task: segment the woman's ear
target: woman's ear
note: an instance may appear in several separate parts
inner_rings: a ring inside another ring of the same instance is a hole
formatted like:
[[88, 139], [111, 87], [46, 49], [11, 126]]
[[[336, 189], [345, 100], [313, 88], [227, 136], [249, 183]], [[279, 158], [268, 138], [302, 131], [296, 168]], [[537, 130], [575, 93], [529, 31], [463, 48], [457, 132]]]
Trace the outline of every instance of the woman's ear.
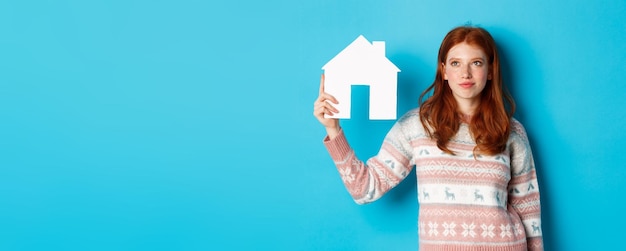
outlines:
[[441, 65], [441, 70], [443, 77], [444, 80], [448, 80], [447, 75], [445, 69], [445, 63], [442, 62]]

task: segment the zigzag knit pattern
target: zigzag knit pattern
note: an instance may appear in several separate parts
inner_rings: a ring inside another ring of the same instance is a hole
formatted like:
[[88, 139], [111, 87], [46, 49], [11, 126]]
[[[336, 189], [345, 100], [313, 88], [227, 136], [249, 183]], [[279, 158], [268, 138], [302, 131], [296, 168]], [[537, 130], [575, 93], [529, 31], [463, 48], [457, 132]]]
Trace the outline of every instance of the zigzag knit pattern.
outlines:
[[356, 203], [362, 204], [374, 201], [401, 182], [415, 166], [417, 175], [419, 210], [418, 230], [420, 250], [428, 251], [461, 250], [536, 251], [543, 250], [540, 209], [540, 198], [533, 157], [525, 130], [517, 120], [512, 120], [512, 128], [505, 151], [495, 156], [474, 155], [473, 150], [476, 145], [470, 134], [468, 125], [462, 124], [458, 132], [450, 141], [448, 146], [456, 155], [451, 155], [441, 151], [425, 132], [421, 123], [418, 109], [414, 109], [399, 119], [387, 135], [378, 154], [365, 163], [358, 159], [342, 133], [333, 139], [325, 138], [324, 143], [337, 167], [344, 184]]

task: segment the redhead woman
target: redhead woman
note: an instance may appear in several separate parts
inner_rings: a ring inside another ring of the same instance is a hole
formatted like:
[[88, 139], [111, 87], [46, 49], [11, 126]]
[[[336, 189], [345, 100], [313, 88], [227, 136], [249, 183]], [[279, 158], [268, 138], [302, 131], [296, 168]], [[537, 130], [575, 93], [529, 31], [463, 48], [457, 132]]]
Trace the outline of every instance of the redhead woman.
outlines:
[[397, 121], [386, 136], [378, 154], [364, 162], [358, 159], [348, 142], [338, 120], [325, 117], [338, 112], [333, 105], [339, 103], [334, 97], [324, 91], [324, 80], [322, 75], [319, 95], [314, 105], [314, 115], [325, 128], [328, 136], [323, 141], [335, 164], [346, 187], [356, 203], [361, 204], [373, 202], [397, 185], [415, 168], [417, 177], [419, 209], [418, 224], [419, 250], [516, 251], [534, 251], [543, 250], [540, 199], [534, 161], [526, 132], [521, 123], [512, 117], [515, 109], [514, 101], [503, 86], [499, 57], [494, 39], [484, 28], [462, 26], [453, 29], [445, 36], [439, 49], [436, 75], [433, 84], [422, 93], [419, 99], [420, 106], [408, 112]]

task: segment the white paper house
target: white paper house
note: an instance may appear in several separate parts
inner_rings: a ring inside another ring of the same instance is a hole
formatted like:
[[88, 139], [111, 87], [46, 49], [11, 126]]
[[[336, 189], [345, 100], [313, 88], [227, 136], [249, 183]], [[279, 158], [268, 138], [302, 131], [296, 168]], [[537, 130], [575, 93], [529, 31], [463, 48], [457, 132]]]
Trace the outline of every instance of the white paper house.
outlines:
[[397, 73], [401, 71], [385, 56], [385, 41], [375, 41], [371, 43], [361, 35], [327, 63], [323, 67], [325, 78], [325, 91], [335, 97], [340, 103], [334, 106], [340, 111], [332, 117], [337, 118], [346, 119], [350, 118], [351, 104], [351, 85], [370, 85], [370, 101], [369, 119], [376, 120], [389, 120], [396, 119], [397, 95]]

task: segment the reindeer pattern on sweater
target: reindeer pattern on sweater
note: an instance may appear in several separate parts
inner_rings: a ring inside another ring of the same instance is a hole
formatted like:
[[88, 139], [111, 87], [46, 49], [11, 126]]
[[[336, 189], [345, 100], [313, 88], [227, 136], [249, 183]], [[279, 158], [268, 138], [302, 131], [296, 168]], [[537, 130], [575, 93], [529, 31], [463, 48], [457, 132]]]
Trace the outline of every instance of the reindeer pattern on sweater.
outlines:
[[476, 144], [470, 134], [468, 124], [462, 124], [457, 133], [449, 142], [448, 147], [456, 154], [452, 155], [442, 151], [437, 147], [436, 142], [429, 138], [420, 121], [418, 108], [410, 111], [397, 121], [385, 138], [378, 154], [364, 162], [358, 159], [342, 131], [338, 136], [332, 139], [326, 138], [324, 142], [337, 168], [346, 187], [357, 204], [373, 202], [402, 181], [415, 166], [417, 176], [419, 209], [418, 232], [420, 250], [503, 250], [507, 251], [528, 250], [543, 250], [541, 226], [539, 191], [533, 157], [525, 129], [519, 121], [512, 119], [511, 130], [505, 151], [494, 156], [474, 155], [473, 150]]

